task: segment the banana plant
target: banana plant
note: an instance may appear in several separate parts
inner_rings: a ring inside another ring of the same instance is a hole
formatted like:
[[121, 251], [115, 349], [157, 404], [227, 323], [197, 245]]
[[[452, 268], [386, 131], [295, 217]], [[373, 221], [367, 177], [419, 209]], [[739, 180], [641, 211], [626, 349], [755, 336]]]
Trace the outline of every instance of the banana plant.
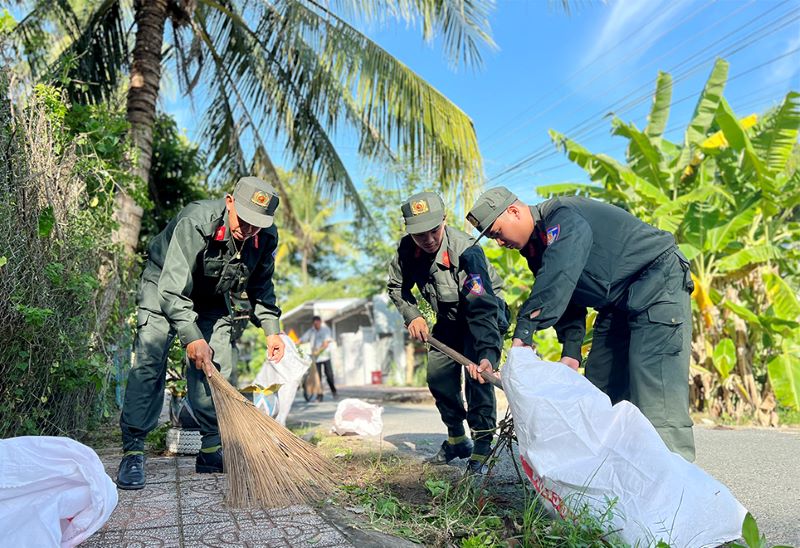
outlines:
[[[764, 423], [775, 423], [774, 396], [786, 407], [800, 408], [800, 308], [795, 307], [798, 282], [800, 172], [797, 168], [800, 93], [788, 92], [779, 107], [761, 116], [737, 117], [723, 95], [728, 69], [727, 61], [718, 60], [711, 72], [680, 144], [664, 139], [672, 92], [671, 75], [660, 72], [645, 130], [616, 118], [612, 121], [612, 133], [628, 140], [625, 162], [590, 151], [563, 134], [550, 130], [551, 137], [558, 148], [589, 174], [592, 184], [562, 183], [537, 189], [542, 196], [584, 195], [619, 205], [648, 223], [673, 233], [682, 251], [692, 263], [694, 316], [693, 371], [704, 378], [705, 394], [718, 401], [707, 403], [718, 412], [744, 413], [747, 409]], [[759, 387], [757, 379], [768, 377]]]

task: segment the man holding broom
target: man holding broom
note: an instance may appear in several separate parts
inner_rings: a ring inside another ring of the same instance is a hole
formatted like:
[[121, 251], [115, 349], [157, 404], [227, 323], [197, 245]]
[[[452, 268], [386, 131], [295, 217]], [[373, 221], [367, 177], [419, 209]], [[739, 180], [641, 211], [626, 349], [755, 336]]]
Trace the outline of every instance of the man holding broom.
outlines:
[[230, 294], [246, 292], [252, 306], [252, 321], [263, 329], [267, 338], [269, 360], [277, 363], [283, 356], [284, 344], [279, 335], [280, 310], [276, 305], [272, 279], [278, 235], [273, 219], [280, 199], [271, 185], [255, 177], [243, 177], [238, 182], [233, 193], [222, 199], [196, 201], [186, 206], [151, 243], [137, 298], [137, 332], [135, 342], [135, 361], [129, 375], [120, 423], [124, 455], [119, 468], [117, 484], [120, 489], [142, 489], [145, 484], [144, 438], [156, 425], [162, 406], [167, 356], [174, 337], [178, 335], [192, 366], [187, 371], [188, 396], [202, 433], [202, 448], [196, 459], [196, 472], [201, 473], [223, 472], [222, 451], [217, 419], [205, 373], [216, 367], [228, 379], [234, 367], [235, 343], [232, 336], [233, 312]]
[[505, 247], [516, 249], [525, 257], [536, 279], [529, 297], [519, 310], [513, 341], [513, 346], [531, 346], [533, 332], [553, 326], [563, 347], [561, 361], [576, 370], [579, 366], [588, 306], [597, 309], [590, 352], [585, 365], [586, 377], [615, 403], [624, 399], [636, 405], [654, 426], [668, 447], [691, 462], [694, 458], [694, 442], [689, 407], [688, 377], [692, 326], [690, 294], [693, 288], [688, 261], [678, 249], [671, 234], [646, 224], [618, 207], [581, 197], [554, 198], [528, 207], [503, 186], [487, 190], [477, 201], [466, 217], [480, 232]]
[[[410, 336], [424, 342], [428, 337], [428, 326], [411, 291], [415, 284], [436, 315], [433, 335], [442, 342], [490, 370], [498, 366], [502, 348], [503, 334], [508, 326], [505, 302], [501, 299], [502, 282], [489, 264], [482, 250], [469, 235], [445, 224], [444, 204], [436, 193], [424, 192], [410, 197], [401, 207], [408, 235], [402, 238], [390, 267], [388, 289], [390, 297], [404, 318]], [[468, 408], [465, 412], [461, 385], [462, 367], [440, 351], [430, 348], [428, 355], [427, 382], [443, 421], [448, 430], [448, 438], [430, 462], [445, 464], [457, 458], [469, 458], [467, 468], [470, 473], [484, 474], [496, 423], [495, 397], [492, 386], [467, 377], [465, 391]], [[471, 429], [474, 442], [466, 435], [463, 423], [465, 418]]]

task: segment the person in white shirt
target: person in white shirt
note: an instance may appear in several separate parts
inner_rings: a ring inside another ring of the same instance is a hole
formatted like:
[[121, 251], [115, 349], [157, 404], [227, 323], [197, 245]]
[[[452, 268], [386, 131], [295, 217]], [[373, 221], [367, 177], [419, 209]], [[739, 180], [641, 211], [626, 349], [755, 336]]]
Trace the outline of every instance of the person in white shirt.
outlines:
[[[300, 339], [300, 343], [311, 343], [311, 358], [316, 364], [318, 375], [321, 383], [323, 369], [329, 387], [334, 398], [337, 396], [331, 362], [331, 355], [329, 345], [333, 340], [330, 328], [323, 324], [320, 316], [314, 316], [312, 327], [307, 330]], [[322, 387], [317, 397], [317, 401], [323, 401]]]

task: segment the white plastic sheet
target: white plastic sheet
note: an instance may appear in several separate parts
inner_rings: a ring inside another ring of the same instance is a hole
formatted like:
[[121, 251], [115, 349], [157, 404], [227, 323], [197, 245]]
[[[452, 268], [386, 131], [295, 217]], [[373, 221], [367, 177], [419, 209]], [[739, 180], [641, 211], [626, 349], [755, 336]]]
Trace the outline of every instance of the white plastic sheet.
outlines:
[[86, 540], [108, 520], [118, 501], [116, 487], [105, 471], [100, 459], [92, 449], [68, 438], [58, 437], [19, 437], [0, 441], [0, 545], [18, 547], [73, 547]]
[[377, 435], [381, 434], [383, 428], [382, 417], [383, 408], [354, 398], [348, 398], [339, 402], [334, 419], [334, 425], [332, 430], [339, 435], [351, 434], [366, 435]]
[[648, 545], [661, 539], [676, 547], [696, 547], [715, 546], [739, 538], [746, 511], [725, 486], [696, 466], [669, 450], [647, 418], [631, 403], [624, 401], [612, 406], [608, 397], [581, 375], [562, 364], [540, 360], [530, 348], [512, 348], [502, 372], [503, 384], [511, 407], [524, 469], [553, 514], [565, 516], [586, 506], [598, 515], [608, 509], [610, 501], [614, 501], [612, 526], [626, 543]]
[[273, 384], [282, 384], [277, 393], [277, 407], [278, 411], [275, 420], [284, 426], [289, 414], [301, 379], [312, 363], [310, 359], [304, 358], [300, 355], [294, 342], [284, 334], [280, 334], [285, 344], [285, 352], [283, 357], [278, 363], [265, 360], [254, 382], [263, 386], [269, 386]]

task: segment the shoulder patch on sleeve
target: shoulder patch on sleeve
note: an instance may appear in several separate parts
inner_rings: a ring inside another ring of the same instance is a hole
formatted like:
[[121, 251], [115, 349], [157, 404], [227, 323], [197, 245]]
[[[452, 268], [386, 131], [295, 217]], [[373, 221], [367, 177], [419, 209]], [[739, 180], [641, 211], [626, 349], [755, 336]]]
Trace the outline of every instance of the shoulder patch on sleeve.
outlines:
[[466, 278], [464, 283], [464, 287], [469, 291], [469, 294], [476, 296], [480, 296], [484, 294], [485, 290], [481, 276], [478, 274], [468, 274]]
[[546, 243], [548, 246], [558, 240], [560, 233], [560, 224], [547, 228], [546, 231], [547, 240]]

